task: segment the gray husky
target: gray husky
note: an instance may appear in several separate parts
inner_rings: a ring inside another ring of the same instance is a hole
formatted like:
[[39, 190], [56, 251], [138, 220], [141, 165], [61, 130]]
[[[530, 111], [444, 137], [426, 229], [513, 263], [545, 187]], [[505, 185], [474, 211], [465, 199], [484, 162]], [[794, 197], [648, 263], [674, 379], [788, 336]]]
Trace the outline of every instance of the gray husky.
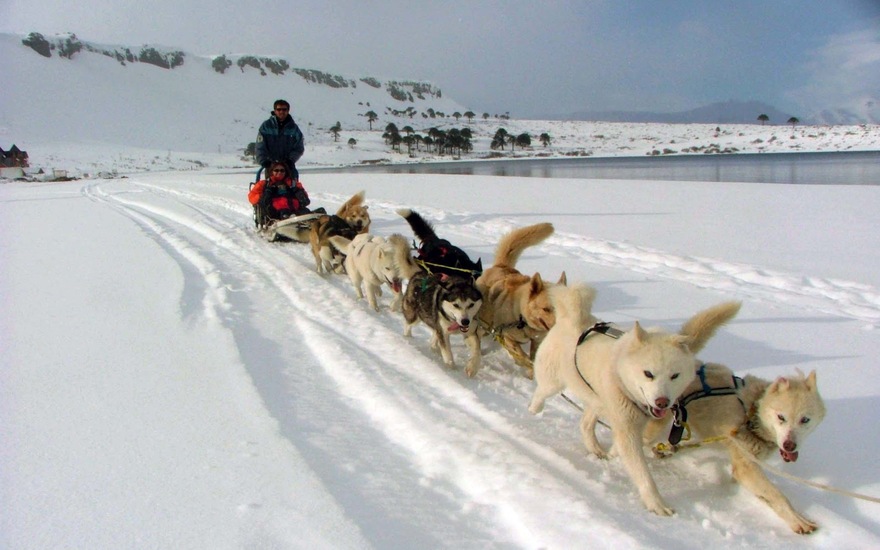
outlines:
[[407, 286], [402, 308], [406, 324], [404, 331], [404, 336], [411, 336], [412, 327], [420, 322], [424, 322], [432, 331], [431, 349], [439, 350], [444, 362], [449, 367], [455, 367], [450, 344], [450, 334], [458, 332], [463, 335], [471, 353], [465, 372], [470, 377], [475, 375], [481, 363], [480, 341], [477, 331], [477, 315], [482, 303], [482, 296], [475, 286], [473, 278], [420, 272], [411, 278]]

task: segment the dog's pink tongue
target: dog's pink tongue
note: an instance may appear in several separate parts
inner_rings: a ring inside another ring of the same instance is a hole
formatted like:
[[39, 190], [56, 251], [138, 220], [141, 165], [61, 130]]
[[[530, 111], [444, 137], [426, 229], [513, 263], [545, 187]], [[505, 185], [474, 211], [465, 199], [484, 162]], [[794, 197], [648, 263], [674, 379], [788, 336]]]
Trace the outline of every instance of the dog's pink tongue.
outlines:
[[666, 409], [652, 408], [652, 413], [654, 417], [660, 419], [660, 418], [664, 418], [668, 410], [669, 409]]
[[460, 330], [461, 330], [462, 327], [457, 322], [453, 322], [448, 328], [447, 331], [450, 332], [454, 332]]
[[392, 283], [392, 290], [396, 293], [400, 293], [402, 289], [402, 283], [400, 279], [395, 279]]
[[796, 462], [798, 458], [798, 451], [791, 452], [783, 450], [785, 449], [780, 449], [780, 453], [782, 457], [785, 462]]

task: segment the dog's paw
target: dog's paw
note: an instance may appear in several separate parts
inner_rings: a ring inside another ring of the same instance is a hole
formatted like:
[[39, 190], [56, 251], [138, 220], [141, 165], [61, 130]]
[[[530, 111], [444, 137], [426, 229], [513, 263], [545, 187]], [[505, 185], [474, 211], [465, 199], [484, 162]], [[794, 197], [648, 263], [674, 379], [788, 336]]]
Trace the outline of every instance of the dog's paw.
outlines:
[[465, 372], [468, 377], [474, 377], [480, 368], [481, 364], [481, 356], [478, 354], [473, 356], [469, 359], [466, 367]]
[[812, 533], [818, 528], [818, 524], [797, 513], [795, 513], [789, 524], [793, 531], [798, 534], [808, 534]]
[[593, 455], [597, 458], [602, 460], [606, 460], [609, 456], [607, 452], [603, 449], [601, 445], [595, 437], [589, 437], [589, 432], [585, 437], [583, 443], [589, 453]]
[[658, 498], [651, 502], [645, 502], [646, 508], [651, 512], [660, 516], [671, 516], [675, 514], [675, 511]]
[[598, 459], [603, 460], [607, 460], [609, 457], [608, 453], [607, 453], [601, 449], [597, 449], [595, 450], [590, 450], [591, 454], [592, 454]]

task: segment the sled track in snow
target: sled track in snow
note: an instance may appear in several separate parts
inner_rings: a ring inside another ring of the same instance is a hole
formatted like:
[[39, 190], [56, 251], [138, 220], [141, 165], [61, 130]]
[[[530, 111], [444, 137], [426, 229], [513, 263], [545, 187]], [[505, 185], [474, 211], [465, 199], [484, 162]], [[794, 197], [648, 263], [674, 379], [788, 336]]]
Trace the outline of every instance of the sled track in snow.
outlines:
[[[688, 256], [679, 256], [651, 248], [557, 232], [542, 245], [546, 254], [569, 257], [573, 260], [675, 280], [703, 288], [749, 297], [760, 301], [782, 303], [795, 307], [861, 321], [873, 325], [880, 324], [880, 290], [861, 283], [777, 272], [750, 265], [729, 263], [713, 259]], [[490, 242], [497, 242], [498, 237], [517, 227], [512, 223], [500, 221], [474, 223], [465, 233], [457, 226], [443, 229], [451, 234], [468, 235], [481, 234]]]
[[[591, 525], [615, 524], [632, 537], [633, 548], [650, 539], [655, 545], [682, 544], [676, 533], [682, 529], [705, 529], [703, 504], [688, 503], [670, 529], [667, 519], [644, 514], [635, 491], [619, 464], [586, 457], [576, 437], [577, 413], [560, 400], [547, 403], [551, 418], [534, 419], [525, 411], [532, 386], [522, 378], [505, 377], [513, 370], [500, 352], [484, 357], [484, 367], [473, 382], [466, 379], [461, 370], [447, 371], [433, 355], [422, 332], [410, 341], [403, 337], [400, 314], [376, 313], [357, 301], [346, 277], [317, 275], [308, 245], [266, 243], [254, 235], [248, 207], [222, 198], [134, 181], [118, 192], [112, 182], [87, 185], [82, 193], [130, 218], [180, 265], [189, 289], [184, 314], [215, 319], [231, 330], [242, 351], [242, 358], [284, 435], [306, 454], [324, 476], [346, 478], [345, 466], [318, 463], [322, 456], [352, 456], [353, 468], [382, 465], [392, 471], [387, 482], [400, 484], [400, 470], [406, 471], [412, 485], [401, 490], [395, 503], [381, 502], [384, 494], [374, 487], [358, 487], [355, 495], [336, 494], [342, 504], [376, 500], [370, 513], [392, 515], [402, 506], [421, 526], [431, 526], [434, 514], [476, 514], [485, 517], [486, 533], [455, 533], [444, 529], [442, 523], [419, 535], [421, 542], [485, 539], [499, 545], [506, 540], [527, 540], [530, 533], [553, 533], [558, 546], [572, 542]], [[680, 280], [699, 286], [801, 305], [807, 301], [816, 310], [870, 322], [880, 321], [876, 292], [844, 283], [798, 278], [697, 258], [681, 258], [634, 246], [557, 233], [541, 245], [546, 253], [590, 263]], [[261, 326], [250, 297], [262, 303], [273, 303], [296, 337], [295, 349], [304, 357], [295, 366], [283, 355], [264, 360], [268, 375], [250, 363], [247, 350]], [[516, 225], [504, 219], [443, 224], [442, 235], [451, 239], [466, 235], [493, 243]], [[684, 503], [679, 481], [686, 476], [687, 463], [652, 465], [660, 490], [672, 503]], [[305, 438], [301, 432], [320, 431], [328, 421], [350, 427], [343, 435]], [[445, 510], [427, 509], [418, 496], [425, 493], [447, 495]], [[370, 202], [371, 212], [391, 218], [401, 204]], [[512, 484], [492, 485], [500, 467]], [[535, 524], [533, 518], [559, 517], [555, 525]], [[458, 343], [454, 349], [458, 365], [463, 364], [464, 346]], [[292, 401], [309, 415], [290, 412]], [[754, 535], [742, 534], [742, 541], [760, 541]], [[382, 468], [376, 468], [377, 485], [382, 485]], [[628, 521], [632, 514], [641, 514], [637, 523]], [[504, 413], [511, 410], [523, 411], [519, 416]], [[284, 387], [291, 377], [297, 384]]]
[[[329, 402], [309, 401], [316, 416], [360, 416], [392, 442], [398, 454], [430, 457], [426, 463], [415, 465], [422, 484], [432, 490], [449, 491], [455, 501], [466, 501], [500, 519], [517, 539], [552, 526], [529, 524], [529, 511], [519, 503], [530, 503], [530, 493], [551, 491], [555, 498], [543, 505], [553, 507], [561, 520], [552, 530], [576, 535], [580, 528], [570, 522], [573, 513], [585, 522], [607, 520], [600, 508], [585, 506], [583, 494], [606, 491], [602, 484], [591, 480], [552, 449], [534, 442], [514, 423], [489, 409], [474, 392], [461, 385], [460, 378], [441, 367], [427, 349], [427, 339], [419, 336], [408, 342], [402, 335], [402, 320], [394, 316], [356, 309], [351, 319], [352, 290], [347, 279], [340, 277], [322, 278], [316, 274], [309, 248], [293, 244], [278, 246], [258, 240], [248, 226], [231, 227], [228, 219], [210, 217], [211, 201], [200, 197], [154, 189], [140, 193], [105, 193], [100, 184], [84, 188], [84, 194], [111, 207], [133, 220], [175, 257], [184, 272], [197, 273], [203, 290], [202, 313], [234, 327], [236, 314], [229, 294], [247, 286], [260, 287], [235, 274], [246, 265], [265, 284], [258, 290], [282, 296], [292, 321], [335, 388], [317, 388], [316, 396], [338, 391], [343, 398]], [[501, 456], [510, 476], [518, 480], [516, 492], [484, 485], [499, 465], [491, 457]], [[305, 297], [292, 281], [301, 278], [312, 279]], [[362, 349], [363, 340], [387, 343], [374, 349]], [[185, 202], [165, 205], [168, 195]], [[325, 351], [329, 343], [337, 350], [330, 358]], [[555, 481], [548, 481], [546, 470], [556, 471]], [[515, 394], [511, 397], [524, 404], [526, 396]], [[366, 441], [354, 444], [360, 454]], [[625, 490], [619, 499], [631, 499]], [[420, 438], [411, 438], [413, 432], [422, 434]], [[302, 397], [290, 394], [291, 401]], [[324, 289], [317, 296], [314, 288]], [[449, 425], [450, 414], [456, 421]], [[461, 345], [457, 357], [463, 357]]]

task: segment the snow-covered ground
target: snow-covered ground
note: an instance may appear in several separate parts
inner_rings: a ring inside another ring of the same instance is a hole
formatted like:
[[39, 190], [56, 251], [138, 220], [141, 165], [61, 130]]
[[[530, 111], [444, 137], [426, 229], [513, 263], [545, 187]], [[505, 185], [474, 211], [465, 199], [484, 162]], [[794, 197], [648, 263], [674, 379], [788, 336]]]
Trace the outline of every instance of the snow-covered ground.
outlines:
[[[474, 379], [446, 368], [429, 349], [426, 330], [404, 339], [401, 314], [371, 311], [342, 276], [318, 276], [307, 245], [266, 243], [255, 236], [245, 195], [252, 171], [236, 161], [120, 148], [107, 157], [98, 144], [31, 146], [35, 163], [58, 159], [70, 169], [127, 173], [125, 178], [90, 177], [66, 183], [0, 183], [0, 294], [3, 306], [0, 399], [0, 548], [102, 548], [875, 548], [880, 546], [880, 505], [772, 477], [798, 508], [821, 525], [810, 537], [797, 536], [760, 501], [731, 482], [724, 452], [708, 446], [650, 466], [676, 517], [660, 518], [645, 511], [620, 463], [590, 458], [579, 441], [577, 409], [558, 397], [536, 418], [525, 409], [534, 387], [493, 342], [483, 342], [484, 366]], [[541, 221], [553, 222], [557, 233], [522, 256], [520, 270], [592, 284], [598, 289], [597, 316], [626, 325], [635, 320], [674, 329], [696, 311], [726, 299], [743, 300], [742, 313], [710, 342], [702, 357], [766, 378], [815, 369], [829, 413], [793, 464], [769, 463], [799, 477], [860, 493], [880, 497], [880, 434], [873, 416], [880, 406], [880, 282], [879, 187], [592, 180], [308, 173], [303, 178], [315, 204], [333, 210], [354, 192], [365, 190], [376, 234], [412, 233], [394, 209], [411, 206], [435, 223], [437, 232], [491, 265], [496, 243], [509, 229]], [[305, 158], [311, 164], [332, 164], [349, 146], [313, 142]], [[459, 340], [454, 351], [460, 359], [467, 353]]]

